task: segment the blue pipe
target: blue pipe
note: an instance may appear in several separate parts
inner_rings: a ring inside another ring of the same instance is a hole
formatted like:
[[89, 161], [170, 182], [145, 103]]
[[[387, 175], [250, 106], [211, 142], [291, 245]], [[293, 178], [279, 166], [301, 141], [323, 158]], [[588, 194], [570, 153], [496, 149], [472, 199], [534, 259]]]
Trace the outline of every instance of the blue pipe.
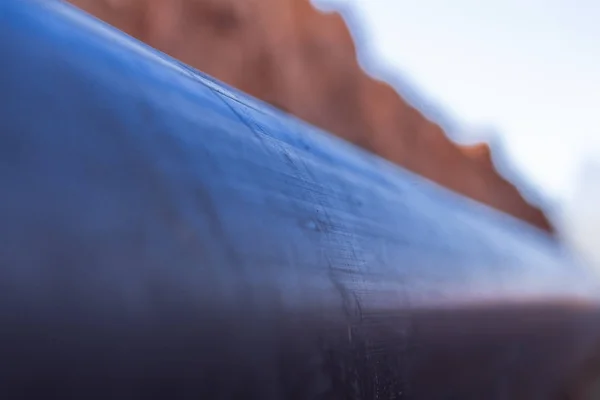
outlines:
[[594, 362], [600, 354], [599, 284], [592, 273], [579, 264], [551, 237], [521, 222], [451, 192], [239, 92], [156, 51], [63, 2], [44, 0], [5, 0], [0, 3], [0, 188], [0, 393], [6, 398], [41, 395], [45, 398], [284, 399], [552, 399], [582, 390], [599, 374]]

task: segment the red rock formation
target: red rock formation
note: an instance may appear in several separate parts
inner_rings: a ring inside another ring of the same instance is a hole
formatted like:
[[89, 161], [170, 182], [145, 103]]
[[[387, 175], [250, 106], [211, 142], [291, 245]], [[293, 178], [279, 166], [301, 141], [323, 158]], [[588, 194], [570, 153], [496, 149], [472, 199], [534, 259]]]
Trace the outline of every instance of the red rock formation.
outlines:
[[451, 142], [439, 126], [431, 122], [405, 101], [388, 85], [370, 78], [359, 66], [353, 40], [343, 19], [339, 14], [318, 12], [307, 0], [71, 0], [75, 4], [135, 37], [227, 83], [283, 109], [451, 189], [510, 214], [548, 231], [553, 229], [542, 212], [528, 204], [511, 184], [501, 177], [494, 168], [486, 145], [463, 149]]

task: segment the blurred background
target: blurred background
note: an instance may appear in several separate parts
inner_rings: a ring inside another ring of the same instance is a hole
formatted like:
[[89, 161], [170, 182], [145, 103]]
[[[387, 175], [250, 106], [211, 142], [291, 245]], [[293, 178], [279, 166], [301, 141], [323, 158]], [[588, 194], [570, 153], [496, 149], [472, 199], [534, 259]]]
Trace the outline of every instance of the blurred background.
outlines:
[[572, 248], [600, 273], [600, 212], [596, 204], [600, 204], [600, 112], [600, 47], [596, 42], [600, 37], [600, 3], [593, 0], [486, 0], [416, 0], [291, 0], [71, 0], [76, 5], [137, 38], [194, 67], [450, 189], [509, 214], [547, 232]]

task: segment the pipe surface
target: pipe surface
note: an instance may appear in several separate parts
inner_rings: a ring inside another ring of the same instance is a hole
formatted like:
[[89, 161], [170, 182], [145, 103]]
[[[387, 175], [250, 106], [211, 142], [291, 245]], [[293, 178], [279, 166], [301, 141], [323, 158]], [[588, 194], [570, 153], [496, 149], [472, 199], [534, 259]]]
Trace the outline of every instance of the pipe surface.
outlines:
[[0, 392], [3, 398], [318, 399], [579, 399], [598, 373], [599, 338], [598, 283], [590, 272], [575, 262], [559, 244], [539, 230], [450, 192], [218, 82], [146, 46], [70, 6], [56, 1], [4, 0], [0, 3], [0, 98], [0, 367]]

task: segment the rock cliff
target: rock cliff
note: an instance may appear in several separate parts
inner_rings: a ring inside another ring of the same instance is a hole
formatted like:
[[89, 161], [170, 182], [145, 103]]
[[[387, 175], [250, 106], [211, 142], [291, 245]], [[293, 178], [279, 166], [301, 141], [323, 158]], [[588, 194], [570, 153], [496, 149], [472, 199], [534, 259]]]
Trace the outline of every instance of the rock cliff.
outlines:
[[503, 178], [493, 166], [489, 148], [486, 143], [464, 148], [452, 142], [440, 127], [426, 118], [406, 101], [389, 85], [368, 76], [359, 65], [353, 39], [343, 17], [336, 13], [324, 13], [317, 10], [306, 0], [71, 0], [74, 4], [148, 44], [227, 83], [407, 168], [442, 185], [551, 232], [553, 228], [542, 211], [527, 203], [514, 186]]

